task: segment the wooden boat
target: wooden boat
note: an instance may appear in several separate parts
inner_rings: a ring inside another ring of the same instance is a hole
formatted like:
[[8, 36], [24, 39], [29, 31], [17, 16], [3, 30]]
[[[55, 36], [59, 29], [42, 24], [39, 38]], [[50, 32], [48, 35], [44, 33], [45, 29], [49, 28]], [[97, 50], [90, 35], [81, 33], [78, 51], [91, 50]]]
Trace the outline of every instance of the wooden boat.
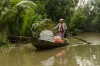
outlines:
[[38, 38], [33, 37], [32, 39], [32, 43], [35, 48], [40, 49], [50, 49], [60, 47], [66, 46], [68, 43], [56, 43], [47, 41], [41, 40], [36, 39]]

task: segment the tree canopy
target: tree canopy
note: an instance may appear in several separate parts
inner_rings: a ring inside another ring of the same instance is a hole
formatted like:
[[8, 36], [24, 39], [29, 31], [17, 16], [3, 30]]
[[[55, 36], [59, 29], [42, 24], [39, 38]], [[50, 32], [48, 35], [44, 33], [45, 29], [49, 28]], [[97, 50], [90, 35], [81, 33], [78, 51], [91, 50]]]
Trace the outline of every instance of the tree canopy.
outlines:
[[[51, 20], [53, 25], [58, 23], [59, 19], [61, 18], [65, 19], [66, 24], [67, 24], [69, 32], [70, 31], [72, 31], [77, 29], [78, 30], [87, 31], [87, 32], [91, 31], [100, 32], [100, 26], [99, 28], [100, 24], [100, 0], [91, 0], [84, 4], [84, 1], [81, 2], [81, 3], [83, 2], [83, 6], [79, 5], [78, 5], [80, 0], [0, 0], [0, 33], [8, 35], [15, 35], [19, 36], [17, 35], [26, 36], [32, 36], [31, 31], [32, 24], [37, 24], [38, 22], [38, 25], [42, 25], [39, 29], [39, 26], [37, 29], [33, 28], [36, 32], [40, 32], [41, 30], [41, 28], [45, 28], [47, 26], [43, 26], [42, 23], [42, 22], [46, 20], [44, 19], [49, 19]], [[46, 22], [45, 24], [47, 24]], [[53, 30], [53, 27], [52, 28]]]

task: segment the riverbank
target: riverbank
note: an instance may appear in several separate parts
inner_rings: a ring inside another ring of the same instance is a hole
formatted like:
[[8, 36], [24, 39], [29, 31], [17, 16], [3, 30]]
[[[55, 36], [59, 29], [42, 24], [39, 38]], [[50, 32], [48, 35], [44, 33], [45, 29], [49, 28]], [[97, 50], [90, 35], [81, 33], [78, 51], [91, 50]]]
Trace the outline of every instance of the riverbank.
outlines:
[[[85, 40], [92, 43], [93, 44], [95, 41], [98, 42], [100, 35], [99, 33], [93, 33], [93, 32], [77, 33], [76, 37], [77, 37], [84, 40]], [[16, 45], [16, 46], [20, 44], [26, 45], [25, 44], [29, 44], [31, 39], [30, 40], [29, 39], [25, 39], [24, 41], [21, 41], [21, 40], [17, 41], [17, 42], [12, 42], [12, 43], [8, 41], [6, 42], [5, 40], [5, 43], [0, 42], [1, 46], [10, 46], [10, 45], [12, 46], [12, 45]], [[71, 35], [68, 36], [68, 39], [69, 39], [70, 43], [72, 43], [72, 44], [75, 43], [74, 41], [77, 41], [77, 43], [83, 42], [81, 40], [79, 40], [72, 37], [71, 37]], [[83, 43], [85, 43], [84, 41]], [[1, 38], [2, 39], [2, 38]], [[96, 40], [97, 40], [97, 41]]]

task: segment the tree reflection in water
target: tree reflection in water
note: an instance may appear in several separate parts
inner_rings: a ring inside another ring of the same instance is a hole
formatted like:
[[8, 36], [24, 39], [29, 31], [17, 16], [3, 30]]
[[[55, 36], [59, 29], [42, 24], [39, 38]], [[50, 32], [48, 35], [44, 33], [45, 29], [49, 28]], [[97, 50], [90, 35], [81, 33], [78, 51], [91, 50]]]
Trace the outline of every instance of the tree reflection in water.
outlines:
[[42, 66], [66, 66], [67, 62], [66, 64], [67, 60], [65, 56], [65, 50], [62, 50], [62, 51], [51, 57], [45, 60], [44, 60], [40, 62], [44, 65]]
[[53, 56], [51, 56], [51, 57], [47, 59], [42, 61], [43, 66], [100, 66], [100, 62], [99, 64], [100, 58], [100, 51], [99, 53], [100, 49], [100, 46], [95, 45], [97, 46], [93, 45], [88, 46], [86, 45], [81, 45], [77, 46], [71, 47], [69, 49], [65, 49]]

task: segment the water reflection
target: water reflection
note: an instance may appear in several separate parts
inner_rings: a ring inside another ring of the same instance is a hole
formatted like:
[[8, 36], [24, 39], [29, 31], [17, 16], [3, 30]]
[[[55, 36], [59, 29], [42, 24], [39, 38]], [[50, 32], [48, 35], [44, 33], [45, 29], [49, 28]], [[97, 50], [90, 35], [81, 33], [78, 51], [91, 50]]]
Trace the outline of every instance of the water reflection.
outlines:
[[86, 45], [82, 46], [84, 45], [81, 45], [77, 46], [68, 48], [70, 49], [65, 49], [60, 52], [59, 52], [53, 56], [46, 58], [48, 59], [42, 60], [39, 62], [44, 66], [99, 66], [100, 65], [99, 61], [100, 61], [99, 57], [100, 59], [100, 51], [99, 53], [100, 49], [100, 46], [91, 46], [93, 45], [89, 46]]
[[[62, 66], [66, 65], [66, 61], [65, 58], [66, 60], [65, 55], [65, 50], [61, 51], [54, 55], [44, 60], [40, 61], [43, 66], [53, 66], [56, 65], [54, 66], [59, 66], [59, 65]], [[58, 64], [58, 65], [57, 65], [57, 64]]]
[[71, 45], [68, 49], [68, 47], [55, 49], [46, 51], [36, 51], [30, 48], [14, 48], [6, 52], [6, 51], [1, 52], [0, 50], [0, 66], [100, 66], [100, 62], [99, 64], [100, 58], [100, 45], [79, 45], [77, 46], [72, 46], [71, 48]]
[[93, 35], [84, 34], [84, 36], [77, 36], [79, 37], [86, 40], [90, 42], [92, 42], [92, 44], [88, 45], [85, 43], [76, 39], [70, 38], [70, 42], [71, 42], [69, 46], [63, 48], [59, 48], [50, 50], [42, 51], [38, 51], [34, 50], [32, 45], [30, 44], [27, 45], [29, 46], [24, 45], [26, 46], [20, 45], [22, 46], [15, 47], [8, 49], [4, 49], [3, 47], [2, 51], [0, 48], [0, 66], [100, 66], [100, 62], [99, 64], [100, 58], [100, 35], [95, 35], [91, 34]]
[[59, 64], [57, 66], [66, 66], [66, 65], [68, 61], [66, 57], [66, 56], [65, 52], [66, 54], [65, 50], [62, 51], [56, 54], [55, 58], [55, 66], [56, 66], [56, 64]]

